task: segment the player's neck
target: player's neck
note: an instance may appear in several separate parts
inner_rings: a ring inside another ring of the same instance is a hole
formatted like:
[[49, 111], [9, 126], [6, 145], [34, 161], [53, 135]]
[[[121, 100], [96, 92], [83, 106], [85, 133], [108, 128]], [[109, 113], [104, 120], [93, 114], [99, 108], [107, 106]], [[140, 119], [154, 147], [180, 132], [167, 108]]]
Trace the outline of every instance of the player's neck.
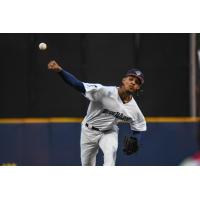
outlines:
[[132, 97], [133, 96], [122, 89], [124, 88], [119, 87], [118, 89], [118, 93], [123, 103], [129, 103], [127, 102], [131, 101]]

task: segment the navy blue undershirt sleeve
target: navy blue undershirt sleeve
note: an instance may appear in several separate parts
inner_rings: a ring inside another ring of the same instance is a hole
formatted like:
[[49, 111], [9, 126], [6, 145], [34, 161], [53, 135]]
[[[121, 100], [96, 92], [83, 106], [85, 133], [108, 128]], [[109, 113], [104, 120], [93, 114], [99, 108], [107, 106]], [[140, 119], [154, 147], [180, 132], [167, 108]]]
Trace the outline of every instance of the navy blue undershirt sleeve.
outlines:
[[133, 137], [137, 138], [137, 141], [140, 143], [141, 142], [142, 134], [140, 131], [132, 131], [133, 135]]
[[62, 69], [59, 73], [58, 71], [58, 73], [63, 80], [69, 85], [80, 92], [85, 94], [85, 88], [82, 82], [79, 80], [74, 76], [68, 72]]

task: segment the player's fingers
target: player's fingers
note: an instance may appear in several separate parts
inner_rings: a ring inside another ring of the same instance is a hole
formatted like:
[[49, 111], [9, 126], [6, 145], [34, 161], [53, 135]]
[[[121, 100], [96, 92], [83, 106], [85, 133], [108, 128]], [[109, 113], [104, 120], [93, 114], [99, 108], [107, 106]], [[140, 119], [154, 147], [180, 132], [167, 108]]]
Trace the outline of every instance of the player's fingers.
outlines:
[[51, 68], [55, 65], [55, 62], [53, 61], [51, 61], [48, 63], [48, 67]]
[[56, 61], [52, 60], [48, 62], [50, 63], [48, 64], [54, 63]]
[[50, 70], [54, 69], [54, 67], [50, 65], [48, 65], [48, 69]]
[[51, 69], [51, 65], [52, 64], [48, 63], [48, 69]]
[[53, 60], [49, 62], [52, 64], [52, 65], [57, 63], [55, 62], [57, 61]]

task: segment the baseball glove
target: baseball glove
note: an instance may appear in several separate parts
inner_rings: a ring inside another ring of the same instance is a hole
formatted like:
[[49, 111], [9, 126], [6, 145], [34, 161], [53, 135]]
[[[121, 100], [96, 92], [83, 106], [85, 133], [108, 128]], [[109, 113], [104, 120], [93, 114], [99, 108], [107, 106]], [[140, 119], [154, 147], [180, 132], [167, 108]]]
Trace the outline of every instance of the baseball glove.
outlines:
[[139, 148], [137, 138], [130, 136], [125, 136], [124, 141], [123, 152], [127, 155], [131, 155], [137, 152]]

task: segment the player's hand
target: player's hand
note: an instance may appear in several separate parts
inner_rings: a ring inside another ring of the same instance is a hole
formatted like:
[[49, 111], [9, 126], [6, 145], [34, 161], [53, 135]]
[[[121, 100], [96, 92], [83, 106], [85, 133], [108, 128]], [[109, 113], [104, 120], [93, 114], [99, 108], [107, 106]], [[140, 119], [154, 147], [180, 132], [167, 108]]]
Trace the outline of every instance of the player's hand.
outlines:
[[63, 70], [62, 69], [59, 65], [55, 60], [53, 60], [49, 62], [48, 65], [48, 70], [55, 72], [59, 72]]

